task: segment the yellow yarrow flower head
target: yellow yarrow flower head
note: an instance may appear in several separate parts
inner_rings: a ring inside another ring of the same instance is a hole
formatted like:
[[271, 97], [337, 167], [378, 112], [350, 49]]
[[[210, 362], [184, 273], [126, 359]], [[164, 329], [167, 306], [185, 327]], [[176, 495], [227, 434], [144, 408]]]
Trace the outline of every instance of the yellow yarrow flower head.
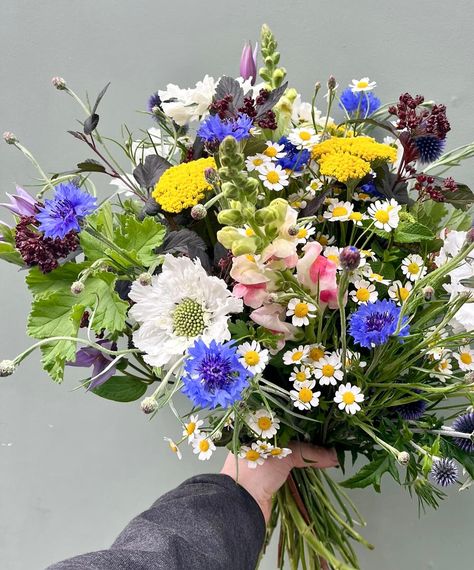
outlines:
[[194, 206], [204, 198], [206, 193], [211, 190], [211, 186], [205, 177], [205, 171], [209, 168], [216, 169], [216, 164], [213, 158], [209, 157], [196, 160], [180, 164], [172, 167], [165, 171], [158, 181], [152, 193], [152, 195], [165, 211], [173, 213], [178, 213], [187, 208]]

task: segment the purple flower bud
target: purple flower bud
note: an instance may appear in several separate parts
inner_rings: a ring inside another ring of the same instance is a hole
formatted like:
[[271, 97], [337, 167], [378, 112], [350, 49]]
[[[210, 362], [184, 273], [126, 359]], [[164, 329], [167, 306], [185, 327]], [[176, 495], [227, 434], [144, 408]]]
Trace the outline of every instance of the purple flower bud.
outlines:
[[18, 142], [18, 140], [14, 133], [13, 133], [9, 131], [5, 131], [3, 134], [3, 138], [6, 143], [8, 144], [12, 144], [12, 145]]
[[191, 217], [195, 220], [200, 220], [204, 219], [207, 215], [207, 210], [205, 206], [201, 204], [196, 204], [198, 205], [193, 206], [191, 210]]
[[250, 42], [247, 42], [243, 48], [242, 54], [240, 62], [240, 74], [242, 78], [246, 80], [251, 78], [251, 84], [254, 85], [256, 80], [257, 68], [256, 63], [258, 43], [256, 44], [252, 53], [252, 47]]
[[0, 203], [0, 205], [8, 209], [14, 214], [18, 216], [33, 216], [37, 214], [37, 202], [30, 194], [17, 185], [16, 190], [16, 194], [10, 195], [12, 194], [6, 193], [11, 203]]
[[58, 90], [65, 90], [66, 88], [66, 82], [63, 77], [56, 76], [51, 79], [52, 86]]
[[356, 247], [352, 246], [346, 246], [341, 252], [339, 258], [340, 263], [342, 268], [347, 271], [353, 271], [359, 266], [361, 257], [359, 251]]

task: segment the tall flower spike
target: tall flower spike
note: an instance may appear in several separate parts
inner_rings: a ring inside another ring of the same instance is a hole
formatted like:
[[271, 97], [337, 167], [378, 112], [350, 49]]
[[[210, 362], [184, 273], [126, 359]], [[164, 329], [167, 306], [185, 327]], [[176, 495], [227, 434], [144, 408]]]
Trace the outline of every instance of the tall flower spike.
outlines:
[[256, 65], [258, 44], [257, 42], [253, 51], [252, 50], [251, 41], [245, 43], [242, 53], [240, 63], [240, 74], [242, 78], [246, 80], [251, 79], [251, 84], [254, 85], [256, 80], [257, 69]]

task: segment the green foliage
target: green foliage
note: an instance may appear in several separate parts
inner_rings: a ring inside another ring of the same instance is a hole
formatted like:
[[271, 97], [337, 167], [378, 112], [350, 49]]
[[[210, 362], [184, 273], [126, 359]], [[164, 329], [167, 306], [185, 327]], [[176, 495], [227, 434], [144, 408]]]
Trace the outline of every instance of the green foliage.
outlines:
[[365, 465], [354, 475], [341, 483], [342, 486], [350, 488], [364, 488], [372, 484], [376, 492], [381, 492], [381, 479], [384, 473], [388, 473], [399, 483], [399, 476], [395, 460], [393, 456], [383, 452], [381, 452], [373, 456], [375, 457], [372, 461]]
[[15, 244], [14, 230], [5, 224], [0, 221], [0, 234], [1, 238], [0, 243], [0, 258], [10, 263], [21, 265], [25, 265], [19, 253], [16, 251]]
[[93, 393], [103, 398], [119, 402], [131, 402], [140, 399], [145, 394], [148, 384], [127, 376], [114, 376], [101, 385], [92, 390]]
[[397, 243], [417, 243], [421, 241], [432, 240], [436, 236], [430, 228], [418, 222], [405, 221], [401, 221], [394, 231], [394, 241]]
[[124, 216], [119, 216], [120, 226], [114, 230], [114, 243], [120, 248], [126, 251], [132, 257], [147, 267], [149, 267], [156, 259], [155, 249], [162, 244], [166, 233], [165, 227], [161, 224], [155, 221], [153, 217], [147, 217], [142, 222], [131, 216], [126, 215]]

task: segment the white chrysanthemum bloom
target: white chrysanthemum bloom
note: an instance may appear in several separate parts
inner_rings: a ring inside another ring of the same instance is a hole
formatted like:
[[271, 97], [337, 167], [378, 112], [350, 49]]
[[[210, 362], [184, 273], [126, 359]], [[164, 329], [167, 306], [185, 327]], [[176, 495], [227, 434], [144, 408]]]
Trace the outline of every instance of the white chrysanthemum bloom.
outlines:
[[280, 426], [280, 420], [274, 415], [266, 409], [260, 409], [248, 415], [246, 419], [246, 422], [252, 431], [254, 431], [257, 436], [261, 438], [268, 439], [275, 436]]
[[311, 379], [312, 374], [312, 370], [310, 366], [303, 365], [299, 366], [295, 366], [292, 371], [290, 375], [290, 380], [294, 382], [296, 388], [305, 382]]
[[362, 269], [361, 273], [365, 276], [364, 277], [370, 281], [388, 286], [392, 282], [388, 279], [386, 279], [380, 274], [372, 271], [372, 269], [369, 264], [366, 264]]
[[258, 449], [262, 454], [265, 459], [269, 456], [272, 449], [273, 449], [273, 445], [272, 444], [265, 440], [257, 440], [256, 445], [257, 443]]
[[336, 246], [326, 246], [323, 250], [323, 256], [334, 263], [335, 264], [337, 269], [341, 269], [340, 260], [340, 253], [343, 249]]
[[356, 225], [360, 227], [363, 225], [361, 221], [368, 219], [368, 216], [358, 211], [353, 211], [349, 216], [349, 220], [353, 222], [355, 226]]
[[426, 275], [427, 269], [424, 262], [422, 257], [417, 254], [411, 254], [403, 259], [401, 269], [404, 275], [411, 281], [416, 281]]
[[283, 144], [279, 144], [271, 141], [266, 141], [266, 148], [263, 152], [263, 154], [272, 159], [276, 159], [284, 157], [286, 155], [285, 148]]
[[161, 274], [153, 276], [151, 285], [145, 286], [135, 281], [128, 296], [135, 302], [128, 314], [141, 325], [133, 334], [134, 345], [144, 353], [144, 360], [150, 365], [160, 367], [168, 367], [184, 354], [197, 338], [201, 338], [207, 343], [212, 341], [221, 342], [229, 340], [231, 336], [228, 327], [228, 314], [241, 312], [243, 308], [243, 301], [234, 297], [228, 289], [224, 281], [214, 276], [208, 276], [198, 259], [194, 261], [185, 257], [176, 258], [167, 253], [164, 260]]
[[164, 437], [163, 439], [168, 443], [168, 445], [172, 452], [176, 454], [179, 460], [183, 459], [182, 458], [182, 454], [177, 445], [172, 439], [168, 437]]
[[249, 172], [253, 171], [262, 166], [263, 164], [271, 161], [270, 157], [262, 153], [255, 154], [257, 155], [248, 156], [245, 162], [246, 167]]
[[319, 142], [320, 137], [315, 131], [313, 127], [306, 126], [302, 126], [291, 131], [288, 136], [288, 140], [298, 149], [309, 149]]
[[282, 459], [286, 457], [292, 453], [292, 450], [288, 448], [282, 448], [277, 446], [273, 446], [269, 454], [272, 457], [279, 458], [277, 459]]
[[467, 345], [466, 346], [460, 347], [458, 352], [452, 354], [457, 361], [459, 368], [464, 371], [468, 372], [474, 370], [474, 350]]
[[372, 303], [376, 301], [378, 297], [378, 294], [374, 285], [368, 281], [364, 280], [359, 280], [354, 282], [355, 289], [350, 292], [351, 299], [358, 304], [363, 304]]
[[293, 349], [286, 351], [283, 355], [283, 360], [284, 364], [291, 365], [302, 363], [308, 354], [309, 350], [310, 349], [306, 346], [301, 345]]
[[436, 378], [442, 381], [442, 382], [446, 382], [447, 378], [453, 374], [452, 365], [452, 359], [448, 356], [444, 356], [439, 360], [438, 360], [434, 368], [432, 373], [430, 373], [430, 377]]
[[295, 385], [295, 389], [290, 391], [290, 396], [293, 401], [295, 407], [301, 410], [309, 410], [319, 405], [319, 398], [321, 395], [321, 391], [314, 391], [313, 389], [315, 385], [315, 380], [311, 380], [297, 385]]
[[298, 232], [296, 236], [298, 245], [299, 244], [304, 244], [307, 242], [308, 238], [312, 236], [315, 232], [315, 228], [310, 224], [312, 223], [307, 223], [306, 225], [299, 227]]
[[374, 89], [377, 85], [375, 81], [370, 81], [369, 77], [364, 77], [360, 79], [353, 79], [349, 86], [353, 93], [359, 92], [370, 91]]
[[257, 341], [253, 340], [253, 341], [244, 343], [238, 346], [237, 352], [240, 356], [239, 360], [245, 368], [253, 374], [257, 374], [262, 372], [266, 366], [269, 360], [269, 352], [267, 349], [263, 349]]
[[[346, 349], [345, 368], [349, 368], [355, 365], [361, 368], [365, 368], [367, 364], [366, 361], [361, 361], [361, 355], [359, 352], [353, 351], [349, 349]], [[342, 349], [338, 349], [334, 352], [342, 363]]]
[[336, 241], [334, 236], [330, 236], [329, 234], [325, 234], [321, 232], [318, 232], [315, 237], [316, 242], [317, 241], [324, 247], [332, 245]]
[[354, 192], [353, 197], [352, 195], [353, 200], [357, 201], [366, 202], [370, 202], [375, 200], [374, 196], [371, 195], [367, 193], [360, 191], [356, 192]]
[[341, 221], [345, 221], [349, 220], [349, 216], [353, 211], [353, 206], [350, 202], [346, 201], [333, 201], [328, 208], [324, 213], [324, 218], [330, 221], [334, 222]]
[[188, 422], [184, 424], [183, 437], [187, 438], [188, 443], [190, 443], [194, 440], [201, 435], [200, 428], [204, 423], [204, 421], [199, 419], [197, 415], [191, 415]]
[[308, 350], [308, 353], [305, 359], [305, 362], [312, 366], [322, 358], [328, 354], [325, 348], [322, 344], [315, 343], [307, 346]]
[[262, 164], [257, 170], [262, 181], [264, 186], [270, 190], [280, 191], [289, 184], [288, 173], [279, 165], [272, 162]]
[[308, 192], [311, 197], [314, 197], [317, 192], [321, 189], [323, 185], [321, 181], [317, 179], [313, 179], [305, 189]]
[[408, 280], [404, 285], [400, 280], [395, 280], [392, 284], [388, 289], [388, 293], [391, 299], [396, 301], [397, 305], [401, 306], [405, 302], [409, 296], [413, 288], [413, 284]]
[[334, 352], [324, 357], [314, 364], [314, 375], [319, 381], [320, 385], [335, 385], [344, 378], [344, 374], [342, 370], [342, 362]]
[[286, 313], [286, 315], [292, 317], [292, 324], [297, 327], [300, 327], [305, 325], [309, 325], [309, 319], [316, 317], [316, 307], [314, 304], [306, 302], [296, 298], [294, 298], [289, 301]]
[[360, 403], [364, 401], [364, 396], [361, 392], [360, 388], [347, 383], [339, 386], [334, 398], [334, 402], [338, 404], [338, 408], [345, 411], [346, 413], [354, 415], [357, 412], [361, 410]]
[[384, 201], [378, 200], [369, 206], [368, 210], [368, 214], [374, 221], [374, 226], [389, 233], [399, 225], [399, 214], [401, 207], [396, 200], [392, 199], [389, 201]]
[[241, 446], [239, 453], [239, 458], [243, 459], [247, 461], [247, 466], [253, 469], [260, 465], [264, 464], [265, 458], [265, 454], [262, 452], [257, 443], [252, 443], [251, 447], [245, 446]]
[[213, 453], [216, 449], [216, 447], [212, 440], [208, 437], [200, 436], [192, 441], [193, 449], [193, 453], [198, 455], [198, 460], [209, 460]]

